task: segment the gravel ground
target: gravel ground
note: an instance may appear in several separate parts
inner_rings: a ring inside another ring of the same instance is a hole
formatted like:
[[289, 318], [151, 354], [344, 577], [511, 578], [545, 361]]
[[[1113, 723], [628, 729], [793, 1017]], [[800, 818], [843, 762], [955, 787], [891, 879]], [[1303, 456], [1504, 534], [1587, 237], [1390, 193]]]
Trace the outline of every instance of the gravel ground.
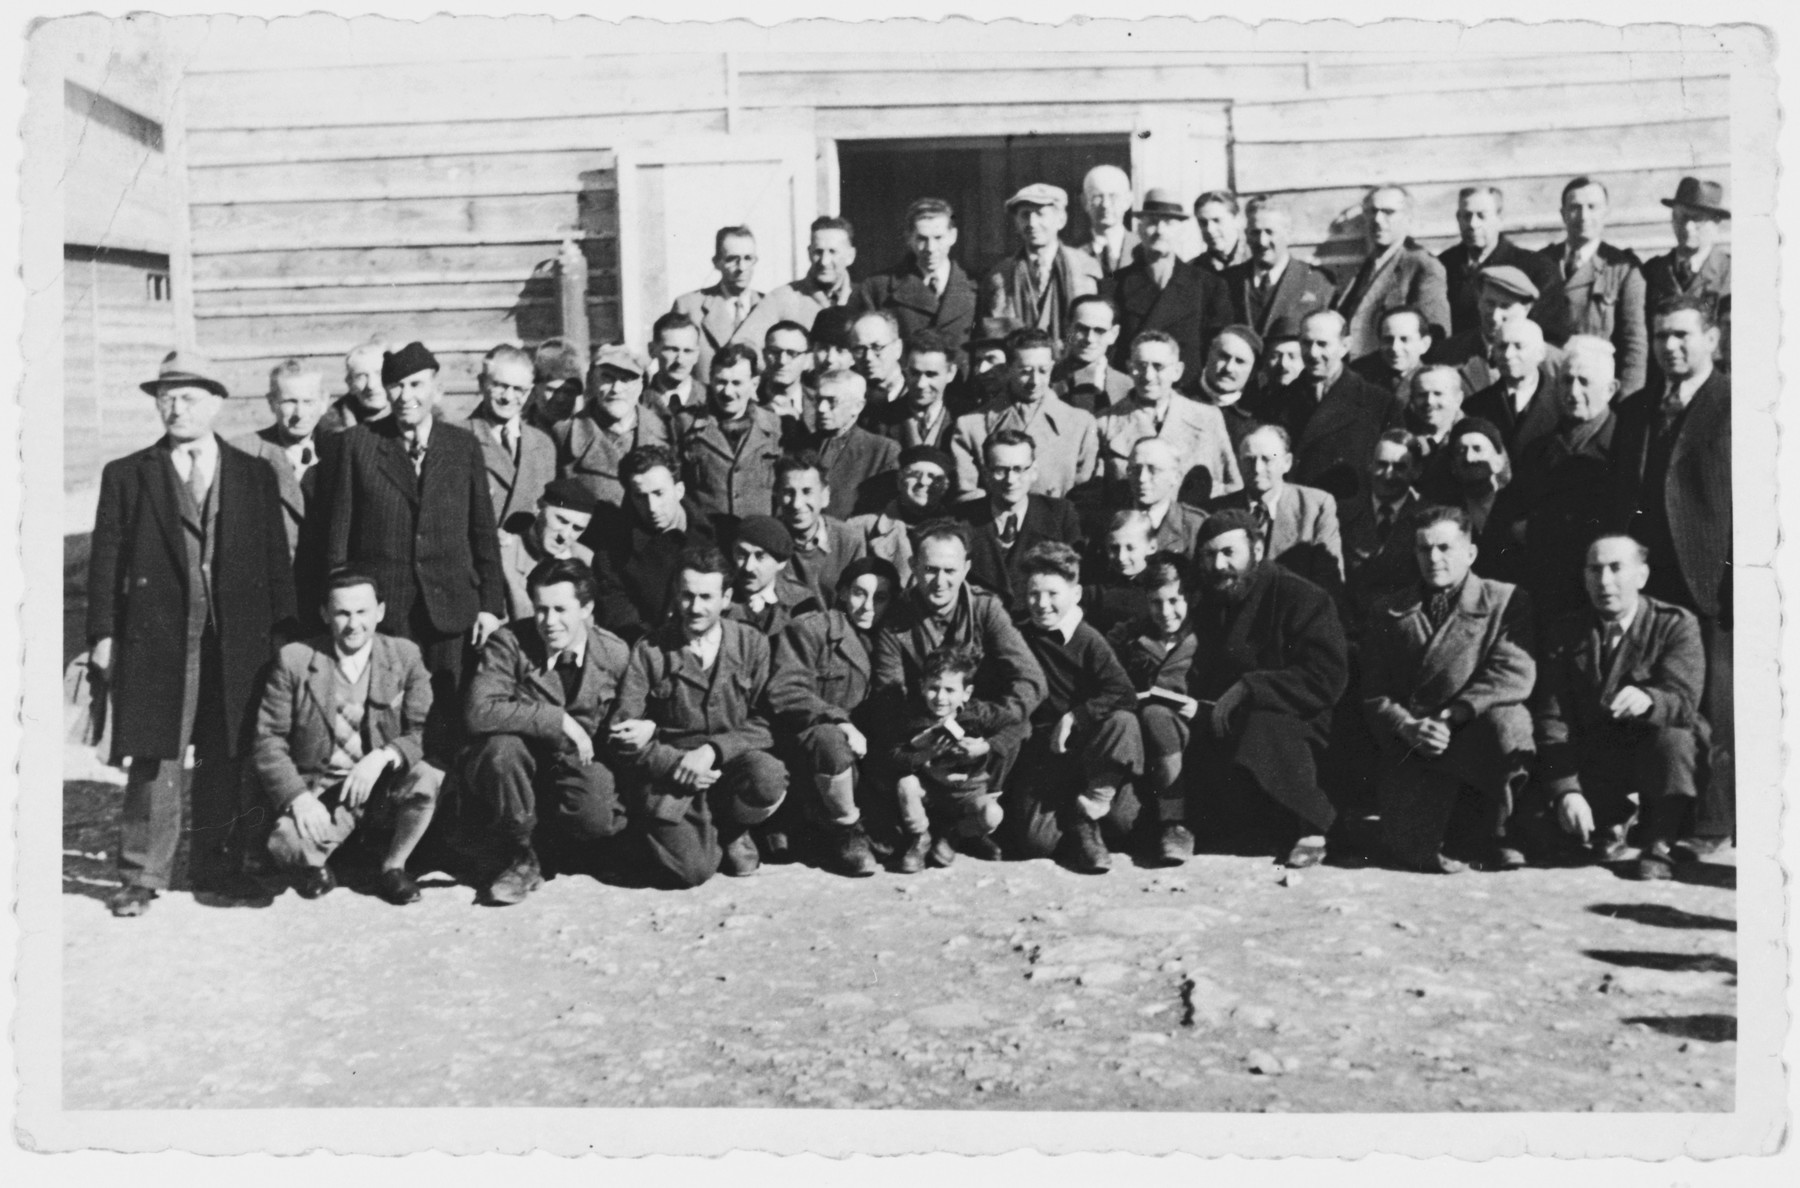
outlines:
[[1288, 876], [1265, 859], [1205, 855], [1176, 870], [1137, 868], [1126, 858], [1106, 877], [1075, 876], [1048, 862], [990, 864], [964, 858], [949, 870], [851, 881], [792, 865], [680, 894], [609, 886], [581, 876], [556, 878], [519, 908], [476, 908], [472, 889], [433, 877], [421, 904], [401, 910], [347, 889], [310, 903], [288, 894], [262, 906], [214, 906], [177, 892], [137, 920], [112, 920], [102, 903], [112, 884], [103, 858], [121, 790], [103, 782], [65, 783], [64, 1108], [74, 1109], [320, 1106], [754, 1106], [1192, 1111], [1727, 1111], [1732, 1109], [1736, 1027], [1735, 871], [1727, 857], [1687, 871], [1683, 882], [1639, 885], [1598, 867], [1439, 877], [1330, 865]]

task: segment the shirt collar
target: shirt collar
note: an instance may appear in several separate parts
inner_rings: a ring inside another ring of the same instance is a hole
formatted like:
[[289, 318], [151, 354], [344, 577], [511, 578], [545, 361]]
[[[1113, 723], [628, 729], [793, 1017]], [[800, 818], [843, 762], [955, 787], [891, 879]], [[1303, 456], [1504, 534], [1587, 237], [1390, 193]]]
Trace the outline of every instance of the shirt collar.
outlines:
[[372, 656], [374, 638], [372, 634], [367, 643], [360, 649], [354, 652], [345, 652], [334, 643], [333, 647], [334, 661], [338, 669], [346, 679], [353, 683], [359, 680], [366, 669]]
[[218, 453], [218, 441], [215, 435], [209, 432], [190, 442], [176, 442], [170, 439], [166, 442], [171, 453], [184, 452], [197, 459], [204, 465], [210, 465], [216, 460]]
[[1291, 257], [1284, 256], [1276, 264], [1265, 270], [1267, 282], [1271, 288], [1278, 283], [1290, 261]]
[[573, 658], [576, 668], [581, 668], [585, 662], [585, 653], [588, 634], [584, 631], [578, 633], [573, 643], [569, 646], [548, 656], [546, 664], [546, 671], [554, 671], [563, 656], [569, 656]]
[[1061, 638], [1065, 645], [1072, 641], [1073, 636], [1083, 620], [1083, 614], [1081, 606], [1077, 603], [1054, 625], [1049, 629]]
[[431, 415], [427, 415], [418, 425], [410, 428], [399, 426], [396, 421], [396, 427], [400, 429], [400, 433], [403, 438], [409, 433], [413, 434], [421, 447], [428, 447], [434, 419]]
[[1286, 487], [1286, 483], [1281, 483], [1263, 495], [1255, 497], [1265, 506], [1272, 518], [1277, 511]]
[[1570, 245], [1565, 246], [1565, 259], [1572, 258], [1578, 267], [1586, 264], [1594, 258], [1600, 245], [1600, 241], [1592, 240], [1577, 249]]
[[772, 582], [762, 591], [750, 595], [745, 599], [745, 604], [752, 612], [760, 612], [779, 602], [778, 580]]
[[1706, 375], [1692, 378], [1671, 386], [1684, 409], [1689, 406], [1701, 386], [1710, 378], [1710, 370]]
[[1601, 620], [1601, 629], [1603, 638], [1610, 626], [1616, 625], [1622, 633], [1628, 632], [1642, 605], [1641, 597], [1621, 619], [1615, 621]]
[[687, 640], [684, 644], [684, 650], [698, 657], [704, 667], [708, 667], [716, 657], [723, 636], [723, 624], [716, 624], [708, 633], [696, 639]]

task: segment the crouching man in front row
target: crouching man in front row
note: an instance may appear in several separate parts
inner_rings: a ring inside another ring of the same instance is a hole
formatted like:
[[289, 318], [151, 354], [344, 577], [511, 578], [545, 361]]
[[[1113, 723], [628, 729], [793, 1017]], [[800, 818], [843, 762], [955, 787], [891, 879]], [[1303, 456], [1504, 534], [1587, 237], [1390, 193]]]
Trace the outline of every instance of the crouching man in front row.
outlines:
[[1615, 861], [1626, 857], [1626, 836], [1635, 814], [1642, 822], [1643, 845], [1631, 873], [1638, 879], [1665, 880], [1673, 877], [1672, 843], [1681, 835], [1696, 795], [1696, 767], [1702, 723], [1698, 711], [1706, 674], [1700, 625], [1691, 611], [1641, 595], [1650, 572], [1645, 547], [1629, 536], [1604, 536], [1589, 546], [1583, 575], [1593, 610], [1566, 615], [1551, 628], [1533, 704], [1543, 783], [1547, 785], [1561, 828], [1587, 845], [1596, 861]]
[[623, 830], [626, 819], [612, 771], [602, 759], [602, 741], [597, 738], [612, 711], [629, 654], [623, 640], [593, 623], [596, 582], [587, 564], [573, 557], [542, 561], [526, 579], [533, 614], [493, 633], [484, 647], [465, 700], [465, 725], [472, 741], [459, 767], [458, 824], [467, 849], [501, 872], [489, 884], [485, 899], [493, 905], [518, 904], [543, 883], [537, 845], [547, 845], [555, 866], [565, 869], [593, 865], [599, 845]]
[[444, 772], [421, 757], [424, 725], [432, 704], [431, 678], [415, 643], [376, 633], [386, 611], [373, 576], [342, 569], [329, 577], [323, 611], [330, 635], [284, 646], [268, 679], [258, 717], [253, 763], [259, 782], [279, 815], [268, 842], [269, 851], [305, 898], [318, 898], [338, 885], [328, 862], [334, 851], [362, 827], [392, 827], [375, 889], [395, 905], [416, 902], [421, 891], [404, 866], [432, 820]]
[[620, 696], [611, 738], [625, 757], [642, 803], [641, 829], [655, 873], [679, 888], [700, 886], [719, 870], [734, 877], [753, 874], [761, 863], [751, 828], [769, 819], [787, 793], [787, 769], [770, 751], [773, 740], [763, 707], [772, 667], [769, 642], [755, 627], [721, 618], [730, 600], [728, 563], [715, 547], [686, 549], [677, 560], [675, 594], [669, 621], [634, 646]]

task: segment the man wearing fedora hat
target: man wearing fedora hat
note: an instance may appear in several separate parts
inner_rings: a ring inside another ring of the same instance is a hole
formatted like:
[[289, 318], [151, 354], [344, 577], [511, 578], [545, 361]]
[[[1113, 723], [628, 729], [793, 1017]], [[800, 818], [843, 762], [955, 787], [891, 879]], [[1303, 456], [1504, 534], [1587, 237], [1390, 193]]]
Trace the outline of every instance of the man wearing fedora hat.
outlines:
[[1099, 262], [1092, 256], [1062, 243], [1058, 235], [1067, 222], [1067, 194], [1061, 187], [1037, 182], [1021, 189], [1006, 201], [1006, 209], [1022, 243], [1018, 253], [993, 268], [984, 278], [981, 291], [980, 315], [1012, 317], [1024, 326], [1044, 330], [1060, 343], [1063, 338], [1069, 306], [1075, 298], [1096, 292], [1103, 275]]
[[201, 886], [229, 873], [223, 862], [241, 813], [238, 772], [254, 714], [258, 674], [275, 653], [276, 631], [291, 626], [296, 602], [276, 474], [263, 462], [221, 442], [211, 429], [228, 393], [211, 362], [192, 352], [177, 350], [165, 357], [157, 377], [139, 386], [154, 399], [166, 432], [159, 442], [104, 467], [89, 565], [87, 629], [92, 668], [111, 686], [114, 764], [129, 762], [117, 860], [122, 886], [109, 902], [115, 916], [139, 916], [177, 877], [177, 852], [187, 843], [189, 879]]
[[1646, 310], [1654, 310], [1670, 297], [1706, 295], [1713, 299], [1716, 307], [1729, 299], [1731, 288], [1731, 259], [1729, 246], [1719, 243], [1723, 223], [1731, 217], [1724, 203], [1723, 188], [1718, 182], [1683, 176], [1672, 199], [1660, 200], [1670, 211], [1676, 246], [1672, 251], [1648, 261], [1644, 268]]
[[1175, 338], [1190, 389], [1201, 370], [1206, 345], [1217, 331], [1234, 320], [1228, 285], [1219, 275], [1177, 257], [1180, 224], [1193, 217], [1174, 191], [1154, 186], [1144, 194], [1142, 205], [1127, 216], [1142, 241], [1138, 258], [1109, 279], [1103, 290], [1118, 309], [1119, 333], [1113, 348], [1113, 366], [1123, 371], [1130, 369], [1130, 347], [1145, 330], [1160, 330]]
[[346, 431], [336, 460], [328, 534], [328, 566], [355, 566], [373, 573], [385, 596], [386, 615], [380, 629], [418, 644], [433, 678], [433, 711], [425, 733], [425, 754], [431, 759], [455, 741], [465, 651], [480, 647], [499, 625], [506, 606], [506, 589], [486, 465], [480, 443], [468, 429], [436, 419], [434, 410], [442, 394], [438, 360], [422, 343], [414, 342], [385, 356], [381, 376], [393, 409], [390, 417]]

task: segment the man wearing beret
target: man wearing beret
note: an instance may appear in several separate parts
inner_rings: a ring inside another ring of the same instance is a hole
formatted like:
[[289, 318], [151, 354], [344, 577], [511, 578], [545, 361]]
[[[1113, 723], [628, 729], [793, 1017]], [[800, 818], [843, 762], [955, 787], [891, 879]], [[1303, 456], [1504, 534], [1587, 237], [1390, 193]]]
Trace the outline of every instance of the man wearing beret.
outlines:
[[588, 489], [572, 478], [556, 479], [546, 486], [531, 520], [518, 515], [500, 531], [500, 553], [507, 584], [507, 617], [509, 621], [529, 617], [533, 612], [528, 586], [529, 575], [546, 560], [573, 558], [591, 565], [593, 550], [580, 542], [600, 504]]
[[[1722, 319], [1731, 295], [1731, 247], [1719, 242], [1724, 223], [1730, 219], [1730, 212], [1724, 205], [1724, 191], [1718, 182], [1683, 176], [1672, 199], [1661, 200], [1670, 210], [1676, 245], [1675, 249], [1644, 264], [1645, 300], [1647, 315], [1670, 297], [1705, 295], [1713, 299]], [[1727, 357], [1722, 344], [1721, 358]]]
[[438, 420], [433, 413], [443, 393], [438, 361], [422, 343], [414, 342], [386, 356], [381, 375], [393, 409], [391, 416], [344, 433], [333, 477], [326, 551], [330, 568], [355, 567], [372, 573], [383, 593], [387, 612], [381, 630], [417, 642], [433, 678], [433, 721], [427, 726], [425, 752], [431, 758], [452, 745], [466, 651], [483, 646], [506, 610], [506, 584], [500, 562], [498, 536], [481, 445], [468, 429]]
[[1317, 763], [1328, 739], [1332, 710], [1348, 683], [1347, 645], [1332, 599], [1322, 589], [1264, 558], [1257, 522], [1249, 512], [1232, 508], [1210, 516], [1197, 534], [1195, 575], [1199, 598], [1191, 603], [1196, 649], [1186, 691], [1199, 702], [1184, 771], [1190, 773], [1189, 818], [1199, 818], [1196, 833], [1227, 849], [1283, 855], [1288, 866], [1305, 867], [1321, 862], [1335, 811], [1318, 784]]
[[793, 551], [793, 539], [781, 522], [771, 516], [746, 516], [736, 527], [731, 552], [732, 571], [731, 601], [724, 612], [725, 618], [751, 626], [771, 639], [780, 633], [795, 616], [820, 609], [821, 605], [810, 589], [788, 576], [785, 569]]
[[240, 762], [246, 750], [261, 670], [275, 654], [276, 631], [292, 626], [295, 590], [275, 473], [261, 461], [221, 442], [211, 429], [228, 393], [210, 361], [179, 349], [165, 357], [157, 377], [140, 385], [153, 399], [166, 433], [152, 446], [107, 464], [103, 471], [88, 570], [87, 633], [92, 674], [111, 688], [113, 764], [130, 761], [116, 857], [122, 886], [108, 901], [113, 915], [138, 916], [182, 874], [175, 867], [185, 835], [192, 883], [203, 886], [230, 878], [225, 859], [244, 806], [238, 800]]
[[1024, 326], [1043, 330], [1060, 343], [1065, 338], [1065, 319], [1072, 300], [1097, 291], [1103, 273], [1097, 259], [1062, 243], [1058, 236], [1068, 219], [1066, 191], [1054, 185], [1035, 183], [1021, 189], [1006, 201], [1006, 209], [1022, 244], [1017, 254], [994, 267], [982, 281], [980, 316], [1007, 316]]
[[1540, 249], [1539, 256], [1557, 271], [1533, 308], [1532, 317], [1544, 327], [1547, 340], [1558, 347], [1574, 334], [1591, 334], [1611, 340], [1616, 348], [1621, 389], [1629, 394], [1644, 386], [1648, 357], [1648, 329], [1645, 318], [1645, 282], [1636, 253], [1602, 241], [1609, 213], [1609, 194], [1603, 182], [1583, 175], [1569, 181], [1561, 195], [1561, 215], [1567, 234], [1565, 240]]
[[1539, 254], [1519, 246], [1501, 231], [1504, 194], [1497, 186], [1465, 186], [1458, 193], [1456, 216], [1461, 240], [1437, 256], [1444, 268], [1451, 313], [1448, 331], [1454, 335], [1476, 328], [1479, 296], [1484, 271], [1504, 267], [1514, 270], [1534, 289], [1532, 296], [1551, 283], [1556, 275]]
[[669, 446], [669, 429], [663, 417], [640, 401], [649, 365], [639, 353], [617, 343], [596, 347], [588, 376], [586, 401], [579, 413], [557, 424], [551, 432], [556, 451], [558, 476], [581, 483], [597, 500], [616, 508], [623, 505], [625, 490], [619, 473], [625, 455], [643, 445]]
[[1113, 366], [1129, 371], [1131, 346], [1145, 330], [1160, 330], [1175, 338], [1187, 377], [1197, 376], [1204, 359], [1204, 348], [1218, 330], [1233, 321], [1229, 288], [1220, 275], [1179, 259], [1176, 254], [1182, 224], [1192, 217], [1175, 192], [1155, 186], [1146, 192], [1140, 208], [1129, 212], [1128, 223], [1136, 228], [1141, 242], [1138, 258], [1110, 278], [1102, 290], [1118, 310], [1119, 335], [1113, 346]]
[[1447, 334], [1451, 318], [1443, 264], [1409, 237], [1413, 218], [1411, 194], [1402, 186], [1383, 185], [1370, 190], [1363, 201], [1363, 221], [1369, 252], [1358, 270], [1341, 282], [1332, 307], [1345, 316], [1350, 358], [1358, 358], [1379, 349], [1380, 319], [1387, 310], [1409, 305], [1419, 309], [1435, 335]]

